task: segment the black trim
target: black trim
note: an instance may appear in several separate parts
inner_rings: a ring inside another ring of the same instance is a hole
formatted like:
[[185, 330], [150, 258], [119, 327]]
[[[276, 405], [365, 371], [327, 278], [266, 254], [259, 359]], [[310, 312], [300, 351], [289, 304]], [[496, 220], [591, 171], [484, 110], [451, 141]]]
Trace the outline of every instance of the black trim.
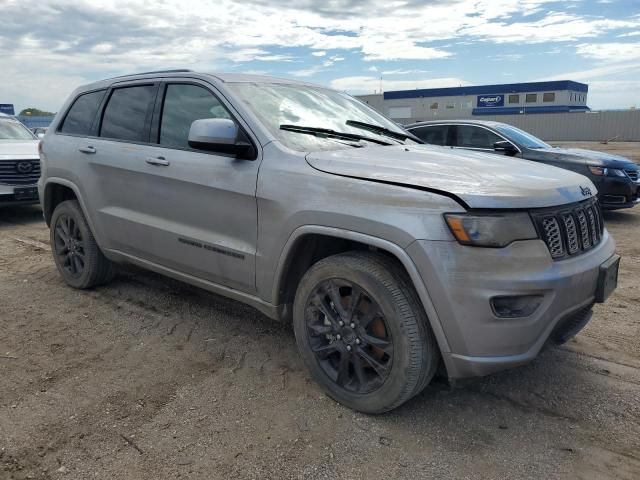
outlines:
[[240, 253], [198, 240], [182, 237], [178, 237], [177, 239], [179, 243], [206, 250], [241, 260], [245, 260], [245, 255]]

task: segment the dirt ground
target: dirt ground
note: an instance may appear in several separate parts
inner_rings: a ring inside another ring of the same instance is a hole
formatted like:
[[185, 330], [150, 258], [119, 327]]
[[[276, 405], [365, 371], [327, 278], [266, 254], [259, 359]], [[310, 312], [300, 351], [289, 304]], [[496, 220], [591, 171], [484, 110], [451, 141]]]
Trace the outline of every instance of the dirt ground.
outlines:
[[252, 478], [392, 478], [639, 479], [640, 472], [640, 210], [606, 214], [606, 221], [623, 257], [618, 290], [606, 304], [596, 306], [593, 322], [567, 345], [547, 349], [530, 366], [471, 381], [455, 389], [440, 380], [405, 405], [386, 415], [373, 417], [352, 412], [326, 397], [308, 376], [297, 353], [291, 328], [273, 323], [249, 307], [134, 268], [122, 269], [113, 284], [91, 291], [77, 291], [63, 285], [52, 262], [47, 230], [38, 207], [0, 209], [0, 479], [55, 478], [81, 479]]

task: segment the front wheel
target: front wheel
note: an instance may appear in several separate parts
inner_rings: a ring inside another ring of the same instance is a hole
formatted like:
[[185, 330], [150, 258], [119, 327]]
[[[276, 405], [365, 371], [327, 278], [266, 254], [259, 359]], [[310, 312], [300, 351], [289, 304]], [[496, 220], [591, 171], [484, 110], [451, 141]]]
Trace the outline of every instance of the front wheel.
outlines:
[[439, 358], [437, 346], [423, 310], [405, 273], [395, 261], [383, 255], [367, 252], [350, 252], [329, 257], [314, 264], [304, 276], [298, 288], [294, 304], [294, 327], [297, 344], [304, 360], [312, 375], [329, 396], [352, 409], [368, 413], [381, 413], [395, 408], [422, 390], [435, 374]]

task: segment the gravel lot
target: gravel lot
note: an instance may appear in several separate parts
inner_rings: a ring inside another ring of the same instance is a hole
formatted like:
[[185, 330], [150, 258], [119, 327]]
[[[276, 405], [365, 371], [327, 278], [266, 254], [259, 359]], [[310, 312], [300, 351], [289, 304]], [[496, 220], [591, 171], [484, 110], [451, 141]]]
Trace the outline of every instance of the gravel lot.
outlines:
[[[52, 262], [47, 230], [38, 207], [0, 209], [0, 478], [138, 479], [187, 478], [528, 478], [639, 479], [640, 473], [640, 209], [605, 215], [622, 257], [619, 288], [606, 305], [598, 305], [593, 320], [578, 337], [562, 347], [548, 348], [532, 365], [470, 382], [454, 389], [439, 380], [419, 396], [390, 414], [374, 417], [353, 413], [324, 396], [302, 368], [291, 328], [274, 323], [246, 306], [132, 267], [121, 270], [113, 284], [93, 291], [76, 291], [62, 284]], [[634, 155], [640, 159], [640, 147], [636, 146]]]

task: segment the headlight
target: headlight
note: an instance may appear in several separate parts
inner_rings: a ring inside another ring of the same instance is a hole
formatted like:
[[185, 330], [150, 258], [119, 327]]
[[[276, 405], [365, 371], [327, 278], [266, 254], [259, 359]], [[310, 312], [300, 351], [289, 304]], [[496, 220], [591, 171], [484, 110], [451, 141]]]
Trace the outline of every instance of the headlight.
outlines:
[[618, 169], [610, 168], [595, 166], [589, 166], [588, 168], [592, 174], [599, 176], [609, 176], [626, 177], [625, 171]]
[[462, 244], [486, 247], [504, 247], [517, 240], [537, 239], [538, 236], [530, 216], [524, 212], [495, 214], [444, 214], [445, 220], [455, 238]]

